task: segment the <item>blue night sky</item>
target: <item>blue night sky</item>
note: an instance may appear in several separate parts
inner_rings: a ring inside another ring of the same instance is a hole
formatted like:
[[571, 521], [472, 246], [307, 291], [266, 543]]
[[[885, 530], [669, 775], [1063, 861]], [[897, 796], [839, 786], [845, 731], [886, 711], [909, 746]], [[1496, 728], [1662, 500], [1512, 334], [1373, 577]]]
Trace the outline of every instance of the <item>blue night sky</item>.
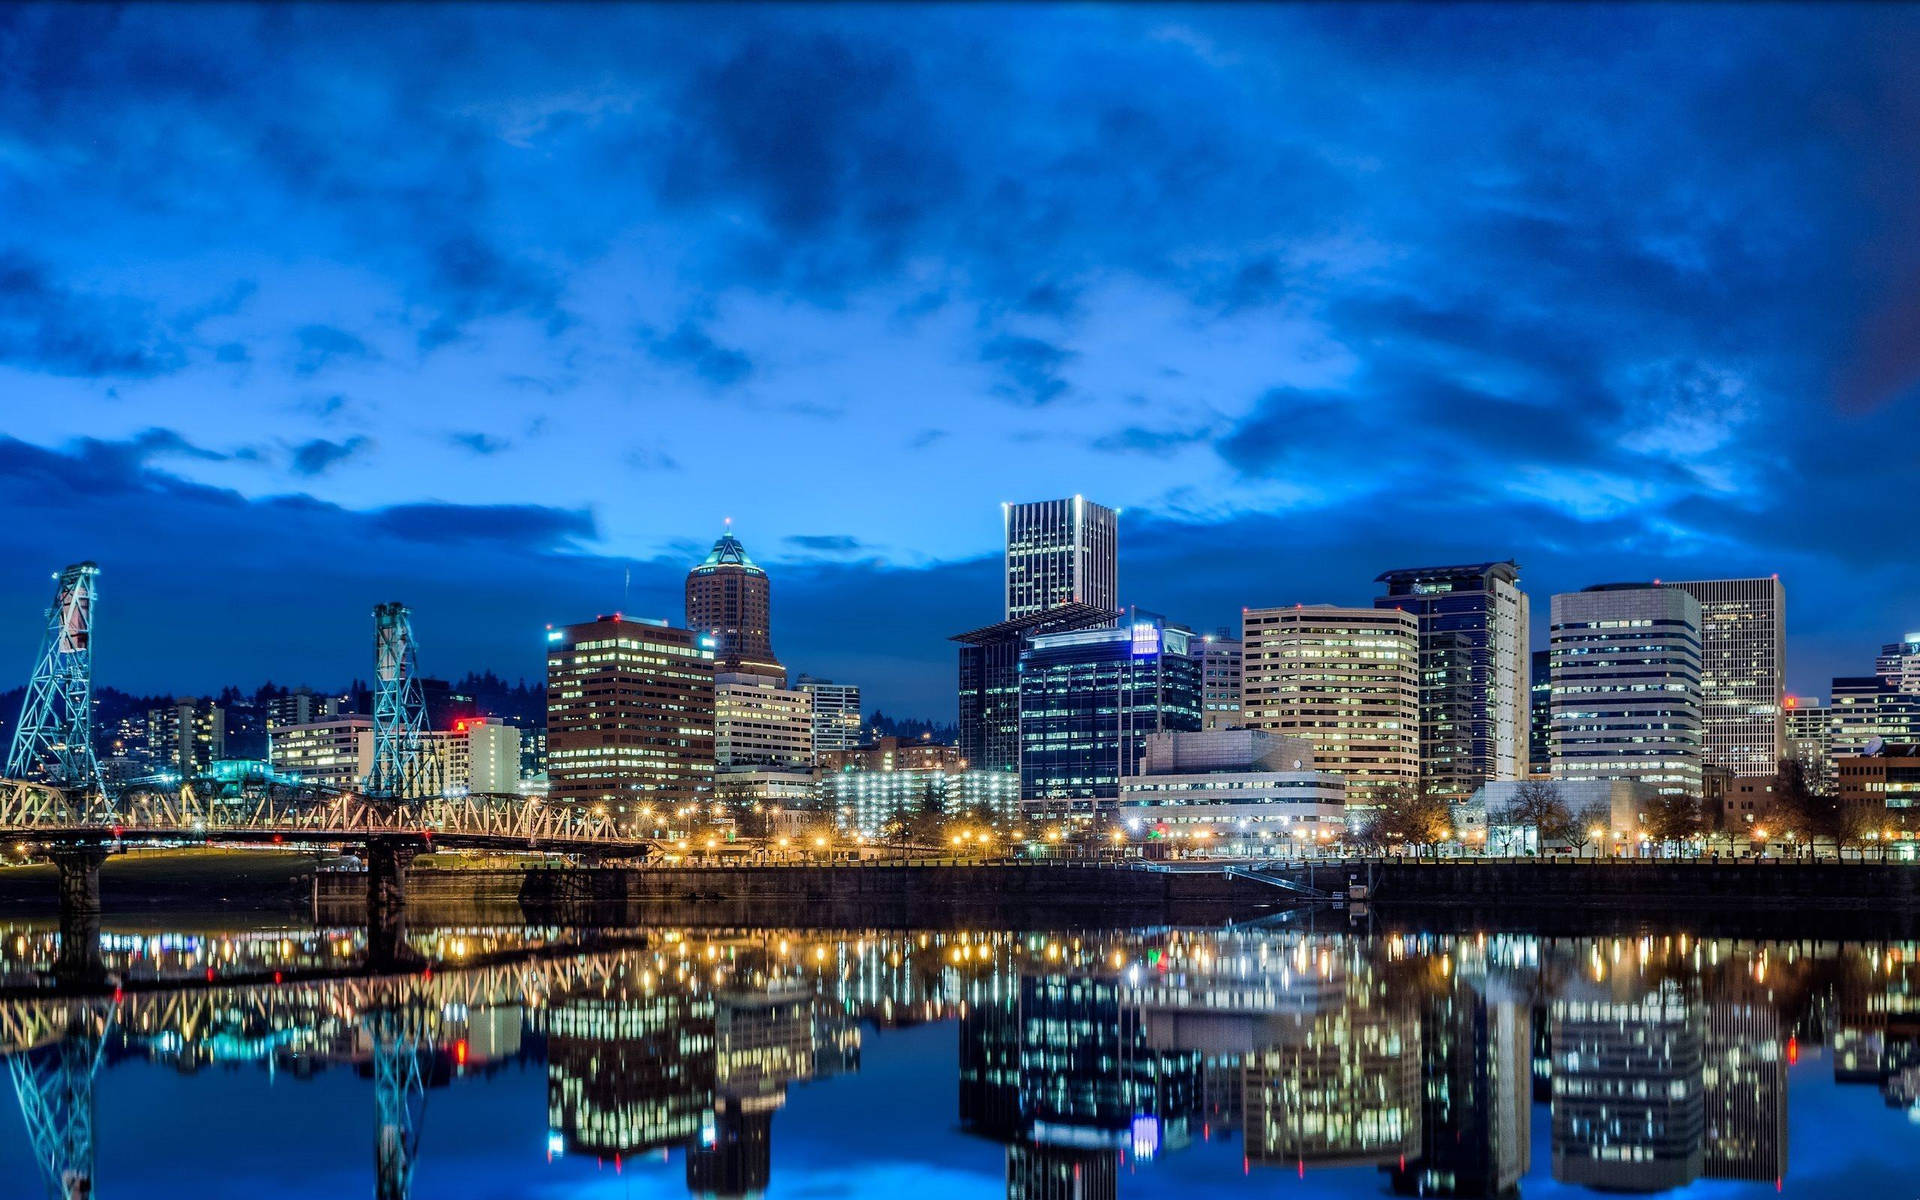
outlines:
[[866, 684], [869, 709], [950, 717], [953, 632], [998, 619], [998, 503], [1080, 493], [1122, 507], [1122, 598], [1205, 629], [1236, 622], [1242, 604], [1369, 601], [1382, 568], [1516, 557], [1544, 632], [1547, 595], [1607, 579], [1781, 573], [1789, 593], [1790, 684], [1814, 696], [1920, 620], [1910, 534], [1920, 470], [1920, 12], [1898, 7], [1015, 7], [520, 8], [9, 8], [0, 10], [0, 656], [24, 677], [52, 569], [84, 556], [102, 563], [100, 681], [155, 692], [366, 676], [373, 602], [412, 603], [427, 672], [539, 673], [542, 625], [614, 610], [680, 617], [680, 578], [728, 518], [775, 579], [775, 647], [791, 668]]

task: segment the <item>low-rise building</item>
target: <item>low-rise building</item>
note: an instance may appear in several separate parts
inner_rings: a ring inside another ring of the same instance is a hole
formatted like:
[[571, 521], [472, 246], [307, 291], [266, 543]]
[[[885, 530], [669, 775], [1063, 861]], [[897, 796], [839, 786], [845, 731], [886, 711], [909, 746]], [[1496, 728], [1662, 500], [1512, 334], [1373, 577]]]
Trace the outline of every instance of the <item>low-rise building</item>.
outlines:
[[1122, 778], [1117, 816], [1133, 837], [1150, 841], [1165, 840], [1221, 854], [1294, 856], [1319, 851], [1346, 838], [1345, 784], [1341, 776], [1317, 770], [1311, 741], [1247, 729], [1191, 732], [1157, 732], [1145, 738], [1138, 772]]
[[275, 730], [272, 741], [270, 763], [276, 775], [322, 786], [348, 790], [359, 787], [372, 768], [372, 717], [357, 714], [280, 727]]
[[1887, 743], [1866, 754], [1837, 759], [1834, 764], [1839, 804], [1868, 816], [1867, 831], [1876, 835], [1875, 840], [1889, 839], [1903, 845], [1903, 856], [1911, 856], [1920, 827], [1920, 743]]
[[1659, 793], [1654, 785], [1631, 779], [1578, 779], [1538, 781], [1497, 781], [1482, 785], [1456, 814], [1456, 829], [1469, 832], [1484, 831], [1484, 842], [1491, 853], [1523, 853], [1540, 849], [1535, 843], [1536, 830], [1522, 828], [1506, 818], [1522, 788], [1545, 781], [1580, 830], [1573, 840], [1585, 847], [1607, 846], [1607, 852], [1637, 846], [1643, 827], [1643, 816], [1650, 801]]
[[821, 771], [838, 771], [848, 769], [863, 771], [964, 771], [971, 765], [963, 757], [958, 747], [925, 740], [902, 739], [890, 736], [877, 739], [871, 743], [822, 753], [818, 758]]
[[848, 768], [821, 774], [816, 782], [816, 807], [832, 816], [841, 829], [872, 837], [881, 836], [896, 819], [909, 819], [926, 814], [951, 816], [980, 811], [996, 823], [1019, 816], [1019, 776], [1012, 772], [924, 770], [861, 770]]

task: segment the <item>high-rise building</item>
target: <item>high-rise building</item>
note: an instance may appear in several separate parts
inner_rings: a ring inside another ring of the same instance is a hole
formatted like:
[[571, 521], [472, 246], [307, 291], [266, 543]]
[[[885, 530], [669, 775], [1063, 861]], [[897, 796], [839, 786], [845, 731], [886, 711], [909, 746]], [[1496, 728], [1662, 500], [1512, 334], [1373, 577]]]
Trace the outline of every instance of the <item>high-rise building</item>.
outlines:
[[1384, 787], [1417, 787], [1419, 771], [1418, 619], [1398, 609], [1367, 609], [1320, 605], [1248, 609], [1243, 612], [1243, 717], [1247, 727], [1305, 739], [1313, 745], [1318, 769], [1345, 777], [1350, 812], [1370, 807]]
[[1005, 530], [1005, 617], [1009, 622], [1073, 602], [1109, 611], [1118, 609], [1117, 566], [1117, 511], [1085, 500], [1077, 495], [1068, 499], [1002, 505]]
[[214, 760], [226, 757], [226, 715], [224, 709], [211, 699], [182, 698], [167, 706], [149, 710], [147, 718], [147, 744], [149, 755], [161, 769], [189, 777], [204, 773]]
[[1890, 685], [1894, 690], [1908, 694], [1920, 694], [1920, 633], [1909, 633], [1899, 642], [1885, 644], [1876, 659], [1876, 674]]
[[1201, 729], [1200, 670], [1189, 630], [1137, 610], [1119, 627], [1046, 634], [1030, 638], [1018, 664], [1021, 792], [1023, 804], [1036, 813], [1091, 816], [1111, 810], [1117, 798], [1120, 777], [1135, 770], [1145, 738], [1156, 731]]
[[1018, 771], [1020, 762], [1020, 657], [1031, 637], [1074, 630], [1111, 627], [1117, 615], [1112, 611], [1081, 604], [1067, 604], [1045, 611], [959, 634], [949, 640], [960, 643], [958, 658], [958, 717], [960, 753], [972, 769]]
[[858, 685], [839, 683], [802, 674], [795, 685], [811, 697], [813, 719], [813, 741], [816, 757], [827, 752], [852, 748], [860, 743], [863, 724], [860, 689]]
[[1789, 695], [1784, 698], [1786, 757], [1798, 763], [1806, 780], [1820, 792], [1829, 791], [1833, 782], [1831, 747], [1831, 707], [1816, 701]]
[[451, 729], [426, 732], [423, 738], [425, 751], [437, 759], [442, 786], [449, 792], [465, 791], [477, 794], [513, 795], [519, 791], [520, 732], [517, 728], [482, 718], [458, 718]]
[[688, 573], [685, 590], [687, 627], [714, 638], [714, 661], [718, 672], [756, 674], [778, 679], [783, 686], [787, 675], [772, 651], [770, 629], [771, 607], [769, 575], [748, 556], [729, 529], [714, 545], [707, 557]]
[[317, 721], [281, 727], [274, 731], [270, 751], [270, 766], [276, 775], [339, 790], [357, 789], [372, 769], [372, 717], [362, 714], [326, 717]]
[[1554, 778], [1570, 780], [1632, 778], [1652, 785], [1662, 792], [1700, 795], [1702, 784], [1701, 612], [1699, 602], [1683, 588], [1616, 583], [1553, 596], [1551, 606]]
[[1520, 588], [1517, 564], [1504, 561], [1457, 566], [1424, 567], [1387, 571], [1376, 578], [1387, 587], [1375, 608], [1404, 610], [1417, 618], [1419, 633], [1419, 730], [1422, 785], [1433, 794], [1460, 801], [1488, 782], [1519, 779], [1528, 772], [1529, 600]]
[[1529, 776], [1545, 778], [1551, 773], [1552, 696], [1550, 666], [1550, 651], [1541, 650], [1530, 652], [1531, 670], [1529, 689]]
[[552, 799], [579, 805], [606, 805], [612, 815], [633, 812], [651, 805], [677, 805], [704, 800], [711, 792], [715, 762], [713, 638], [661, 622], [615, 616], [549, 630], [547, 765]]
[[1242, 646], [1236, 632], [1222, 631], [1202, 638], [1199, 646], [1202, 674], [1203, 727], [1208, 730], [1241, 728], [1243, 724], [1241, 697], [1243, 663]]
[[1920, 741], [1920, 694], [1904, 692], [1883, 675], [1860, 677], [1834, 677], [1831, 683], [1827, 748], [1830, 757], [1835, 759], [1863, 754], [1872, 743], [1906, 743]]
[[1737, 776], [1773, 775], [1784, 752], [1783, 706], [1785, 675], [1784, 590], [1778, 577], [1675, 582], [1667, 585], [1690, 593], [1701, 605], [1701, 624], [1704, 761], [1727, 768]]
[[798, 769], [811, 766], [814, 760], [813, 717], [809, 692], [782, 687], [767, 676], [721, 672], [715, 676], [715, 762], [719, 768], [773, 767]]

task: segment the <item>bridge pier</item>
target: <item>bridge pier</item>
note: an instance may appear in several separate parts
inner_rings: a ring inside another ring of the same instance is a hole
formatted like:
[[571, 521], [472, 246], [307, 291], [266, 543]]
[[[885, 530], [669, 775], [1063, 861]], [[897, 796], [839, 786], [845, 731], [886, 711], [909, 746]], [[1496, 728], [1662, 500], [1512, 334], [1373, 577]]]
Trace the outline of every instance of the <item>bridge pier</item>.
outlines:
[[426, 849], [425, 838], [415, 834], [372, 835], [367, 842], [368, 894], [368, 964], [379, 969], [410, 966], [420, 962], [420, 956], [407, 944], [405, 912], [408, 870], [412, 859]]
[[99, 946], [101, 925], [100, 870], [109, 853], [103, 845], [79, 845], [55, 848], [50, 855], [59, 872], [60, 918], [60, 939], [53, 975], [61, 982], [78, 984], [103, 982], [107, 974]]

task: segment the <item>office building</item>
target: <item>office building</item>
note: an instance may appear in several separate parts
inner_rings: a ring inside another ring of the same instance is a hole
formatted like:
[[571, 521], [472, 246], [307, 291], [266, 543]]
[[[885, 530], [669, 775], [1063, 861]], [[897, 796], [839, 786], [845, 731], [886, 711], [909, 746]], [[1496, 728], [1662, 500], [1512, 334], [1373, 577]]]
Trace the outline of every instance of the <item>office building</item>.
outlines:
[[749, 673], [776, 679], [782, 687], [786, 681], [785, 671], [774, 655], [770, 634], [771, 602], [769, 576], [748, 555], [729, 529], [714, 545], [706, 558], [688, 573], [685, 590], [687, 628], [713, 637], [715, 670], [719, 673]]
[[1830, 757], [1835, 759], [1863, 754], [1873, 743], [1904, 743], [1920, 741], [1920, 694], [1906, 692], [1884, 675], [1861, 677], [1835, 677], [1831, 682], [1827, 747]]
[[1031, 637], [1073, 630], [1111, 627], [1118, 614], [1110, 610], [1079, 604], [1065, 604], [1047, 611], [1005, 621], [954, 636], [951, 640], [958, 643], [958, 717], [960, 753], [972, 769], [1018, 771], [1020, 761], [1019, 703], [1020, 691], [1019, 660]]
[[852, 769], [866, 771], [963, 771], [971, 766], [955, 746], [925, 740], [905, 739], [889, 736], [876, 739], [871, 743], [819, 755], [819, 766], [824, 771]]
[[1292, 857], [1320, 853], [1345, 840], [1345, 786], [1341, 777], [1315, 770], [1312, 744], [1304, 739], [1239, 729], [1152, 733], [1144, 739], [1138, 769], [1121, 779], [1117, 817], [1134, 837], [1148, 841], [1167, 840], [1226, 855]]
[[1842, 807], [1862, 815], [1865, 828], [1884, 835], [1885, 831], [1920, 833], [1920, 744], [1884, 744], [1867, 753], [1834, 759], [1837, 796]]
[[715, 676], [715, 760], [718, 768], [768, 768], [805, 769], [814, 762], [812, 697], [808, 692], [784, 687], [767, 675], [724, 673]]
[[[423, 736], [423, 749], [437, 760], [441, 785], [448, 793], [467, 792], [486, 795], [514, 795], [519, 789], [520, 731], [498, 722], [475, 717], [456, 720], [452, 729], [426, 732]], [[371, 734], [369, 730], [367, 754], [371, 756]]]
[[816, 777], [813, 808], [831, 814], [839, 829], [875, 838], [885, 836], [896, 822], [923, 817], [958, 818], [973, 814], [997, 824], [1011, 821], [1020, 815], [1019, 779], [1016, 773], [933, 769], [874, 770], [849, 768], [822, 772]]
[[1111, 810], [1118, 794], [1120, 776], [1136, 768], [1145, 738], [1153, 732], [1200, 730], [1200, 667], [1190, 630], [1137, 610], [1119, 627], [1046, 634], [1030, 638], [1018, 664], [1021, 796], [1031, 813], [1088, 817]]
[[270, 766], [277, 776], [343, 791], [358, 789], [372, 768], [372, 717], [357, 714], [330, 717], [308, 723], [281, 727], [274, 731], [270, 752]]
[[147, 717], [147, 746], [149, 755], [158, 768], [188, 778], [205, 773], [215, 760], [226, 757], [226, 714], [222, 707], [210, 699], [182, 698], [167, 706], [149, 710]]
[[1784, 590], [1778, 577], [1677, 582], [1666, 585], [1688, 592], [1700, 603], [1701, 631], [1704, 761], [1726, 767], [1738, 776], [1773, 775], [1785, 750], [1783, 707], [1785, 676]]
[[331, 717], [346, 714], [351, 710], [348, 697], [317, 694], [310, 688], [298, 688], [281, 696], [271, 697], [266, 700], [266, 724], [269, 735], [279, 728], [291, 725], [308, 724]]
[[715, 763], [713, 638], [658, 622], [615, 615], [548, 630], [547, 766], [552, 799], [584, 806], [606, 805], [611, 815], [626, 814], [654, 804], [669, 806], [701, 801], [710, 796]]
[[1831, 726], [1832, 708], [1813, 700], [1788, 695], [1783, 698], [1785, 721], [1785, 757], [1797, 763], [1810, 786], [1823, 793], [1829, 791], [1833, 782], [1830, 751], [1832, 734]]
[[1550, 638], [1553, 688], [1553, 772], [1555, 779], [1637, 779], [1668, 793], [1700, 794], [1702, 779], [1701, 605], [1687, 590], [1656, 585], [1617, 584], [1557, 595], [1552, 598]]
[[1884, 645], [1876, 660], [1875, 674], [1884, 680], [1892, 690], [1908, 694], [1920, 694], [1920, 633], [1908, 633], [1901, 641]]
[[1118, 608], [1117, 567], [1117, 511], [1088, 501], [1077, 495], [1069, 499], [1002, 505], [1005, 530], [1005, 620], [1016, 620], [1067, 604], [1078, 604], [1112, 612]]
[[[1643, 816], [1657, 794], [1655, 787], [1632, 778], [1551, 780], [1553, 795], [1579, 825], [1583, 837], [1575, 839], [1597, 856], [1635, 848], [1643, 829]], [[1507, 818], [1527, 781], [1503, 781], [1484, 785], [1456, 814], [1456, 821], [1465, 829], [1484, 829], [1489, 850], [1496, 853], [1522, 853], [1539, 850], [1536, 829], [1522, 828]]]
[[1507, 561], [1457, 566], [1426, 567], [1387, 571], [1376, 578], [1386, 589], [1375, 601], [1376, 608], [1402, 610], [1418, 620], [1419, 746], [1422, 785], [1431, 793], [1458, 802], [1487, 782], [1523, 778], [1528, 772], [1529, 652], [1529, 599], [1519, 586], [1517, 564]]
[[1305, 739], [1312, 745], [1318, 769], [1344, 777], [1350, 815], [1371, 806], [1382, 788], [1415, 788], [1419, 774], [1418, 621], [1412, 614], [1394, 609], [1298, 606], [1248, 609], [1243, 614], [1243, 719], [1249, 728]]
[[1551, 772], [1552, 699], [1549, 651], [1541, 650], [1530, 653], [1529, 716], [1529, 776], [1535, 778], [1547, 778]]
[[831, 751], [847, 749], [860, 744], [863, 727], [860, 689], [858, 685], [838, 683], [802, 674], [795, 686], [811, 698], [813, 718], [813, 742], [816, 756]]
[[1235, 632], [1224, 631], [1202, 637], [1200, 644], [1202, 679], [1203, 730], [1242, 728], [1243, 724], [1241, 707], [1242, 669], [1242, 644]]

